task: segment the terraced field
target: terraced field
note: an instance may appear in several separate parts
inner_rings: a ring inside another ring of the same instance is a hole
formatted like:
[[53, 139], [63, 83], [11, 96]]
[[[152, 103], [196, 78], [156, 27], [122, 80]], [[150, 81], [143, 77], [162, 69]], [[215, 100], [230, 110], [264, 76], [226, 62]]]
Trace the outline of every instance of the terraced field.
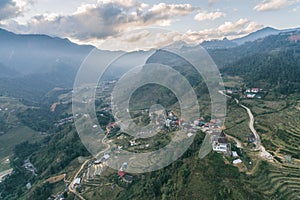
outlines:
[[293, 107], [289, 107], [281, 111], [268, 114], [259, 115], [256, 117], [259, 122], [256, 127], [260, 130], [264, 130], [264, 133], [262, 134], [263, 142], [265, 141], [269, 149], [275, 154], [279, 154], [279, 158], [285, 155], [291, 156], [296, 159], [300, 159], [299, 151], [300, 149], [300, 112]]
[[251, 183], [252, 185], [257, 187], [256, 189], [264, 193], [268, 199], [280, 199], [284, 200], [286, 199], [293, 200], [299, 199], [300, 189], [300, 166], [295, 164], [285, 164], [287, 163], [281, 165], [281, 168], [277, 165], [270, 164], [265, 168], [261, 165], [258, 172], [252, 176], [253, 179]]
[[243, 142], [247, 142], [247, 135], [252, 132], [251, 131], [249, 128], [248, 124], [249, 122], [249, 117], [247, 113], [243, 108], [239, 106], [234, 102], [230, 103], [229, 101], [228, 105], [229, 103], [227, 110], [227, 115], [225, 123], [226, 129], [226, 133], [233, 136], [237, 138], [241, 141]]
[[17, 116], [17, 112], [21, 112], [25, 110], [25, 109], [29, 107], [21, 103], [18, 99], [7, 97], [3, 97], [3, 95], [0, 99], [0, 171], [4, 170], [9, 168], [9, 162], [4, 162], [12, 153], [14, 146], [22, 142], [27, 141], [33, 142], [42, 139], [44, 136], [31, 129], [25, 125], [21, 123]]
[[258, 101], [248, 102], [256, 113], [255, 119], [257, 121], [255, 125], [256, 129], [260, 132], [263, 144], [270, 153], [272, 153], [276, 161], [275, 163], [261, 164], [256, 172], [252, 176], [253, 180], [252, 184], [257, 187], [257, 189], [261, 191], [270, 199], [287, 199], [291, 200], [296, 199], [300, 199], [300, 119], [300, 112], [297, 108], [297, 101], [295, 101], [295, 96], [294, 99], [288, 99], [285, 101], [274, 100], [274, 102], [269, 101], [265, 103], [263, 101], [259, 102]]

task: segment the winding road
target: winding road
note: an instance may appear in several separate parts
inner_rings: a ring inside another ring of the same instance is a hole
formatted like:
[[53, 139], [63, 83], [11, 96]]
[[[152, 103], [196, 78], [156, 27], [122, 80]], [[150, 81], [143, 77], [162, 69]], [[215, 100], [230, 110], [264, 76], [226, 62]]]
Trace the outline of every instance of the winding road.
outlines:
[[[87, 163], [93, 159], [92, 157], [92, 159], [88, 159], [82, 164], [80, 168], [76, 173], [68, 188], [71, 193], [72, 193], [82, 200], [86, 200], [72, 187], [72, 182], [73, 184], [80, 173], [84, 168]], [[104, 136], [101, 142], [103, 144], [107, 145], [107, 147], [105, 149], [98, 153], [96, 157], [110, 149], [110, 144], [105, 143], [106, 136]]]
[[226, 137], [231, 140], [235, 141], [237, 149], [238, 148], [243, 148], [242, 143], [241, 141], [234, 137], [230, 135], [226, 134]]
[[256, 150], [259, 150], [260, 152], [260, 156], [265, 158], [268, 159], [273, 159], [273, 157], [270, 153], [266, 151], [265, 147], [261, 144], [261, 140], [259, 135], [256, 130], [255, 131], [254, 124], [255, 120], [253, 115], [250, 109], [247, 107], [241, 104], [239, 104], [242, 108], [246, 109], [246, 110], [248, 114], [250, 119], [249, 122], [249, 127], [251, 131], [254, 135], [256, 139], [254, 143], [256, 147], [255, 151]]
[[[260, 135], [257, 132], [254, 127], [254, 124], [255, 120], [251, 110], [247, 107], [246, 106], [241, 104], [238, 99], [234, 98], [236, 99], [234, 99], [237, 104], [243, 108], [246, 109], [248, 115], [250, 120], [249, 121], [249, 128], [254, 135], [255, 137], [255, 141], [254, 143], [256, 147], [255, 148], [256, 151], [260, 151], [260, 156], [266, 159], [272, 160], [273, 158], [273, 156], [268, 152], [267, 152], [265, 148], [261, 143]], [[222, 91], [219, 91], [219, 93], [229, 98], [233, 98], [231, 96], [227, 95]], [[236, 141], [234, 137], [230, 136], [227, 138], [231, 138], [230, 137], [234, 140], [235, 140], [238, 145], [238, 140]]]

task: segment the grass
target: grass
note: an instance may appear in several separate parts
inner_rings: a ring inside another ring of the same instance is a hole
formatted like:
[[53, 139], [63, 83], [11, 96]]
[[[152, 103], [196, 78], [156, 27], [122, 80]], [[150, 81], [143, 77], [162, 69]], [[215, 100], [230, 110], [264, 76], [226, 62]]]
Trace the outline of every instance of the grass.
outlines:
[[230, 102], [227, 108], [227, 115], [225, 123], [226, 129], [226, 133], [233, 136], [237, 138], [243, 142], [247, 142], [247, 135], [251, 132], [248, 126], [249, 120], [248, 114], [247, 114], [246, 110], [237, 105], [235, 102], [232, 102], [231, 104]]
[[[299, 94], [289, 96], [288, 99], [280, 98], [275, 99], [269, 98], [265, 100], [244, 100], [243, 103], [246, 103], [253, 111], [256, 121], [255, 127], [261, 135], [262, 143], [266, 148], [270, 152], [279, 160], [277, 163], [270, 164], [266, 169], [260, 166], [257, 171], [253, 176], [252, 184], [257, 185], [262, 192], [271, 198], [280, 199], [298, 199], [300, 191], [299, 183], [300, 181], [300, 165], [299, 158], [300, 136], [300, 112], [297, 108], [299, 99]], [[294, 163], [288, 163], [284, 158], [285, 155], [291, 156]]]
[[242, 87], [244, 83], [243, 84], [243, 79], [241, 77], [235, 76], [225, 76], [227, 77], [223, 77], [224, 86], [227, 87], [233, 88], [237, 88]]
[[[10, 130], [5, 134], [0, 136], [0, 159], [2, 159], [6, 158], [12, 154], [14, 146], [25, 141], [34, 142], [43, 138], [43, 136], [41, 135], [29, 128], [24, 126], [21, 126]], [[0, 167], [3, 167], [3, 163], [1, 161]]]

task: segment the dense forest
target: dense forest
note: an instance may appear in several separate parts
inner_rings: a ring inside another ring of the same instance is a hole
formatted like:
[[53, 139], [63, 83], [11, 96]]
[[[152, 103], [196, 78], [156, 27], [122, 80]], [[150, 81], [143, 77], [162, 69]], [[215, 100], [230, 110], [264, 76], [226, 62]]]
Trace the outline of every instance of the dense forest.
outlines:
[[[79, 156], [88, 156], [89, 154], [82, 144], [78, 135], [74, 130], [74, 127], [70, 126], [66, 126], [63, 130], [51, 136], [47, 136], [43, 141], [36, 143], [24, 142], [18, 145], [14, 149], [14, 156], [11, 158], [12, 162], [11, 164], [14, 169], [14, 171], [10, 177], [0, 184], [1, 199], [8, 200], [19, 199], [28, 191], [26, 188], [26, 184], [30, 182], [33, 186], [35, 183], [37, 187], [33, 188], [27, 199], [47, 199], [52, 193], [52, 188], [51, 184], [41, 184], [39, 180], [44, 180], [50, 176], [65, 170], [69, 163]], [[24, 160], [28, 159], [28, 157], [37, 170], [37, 176], [35, 176], [29, 171], [24, 168]]]
[[277, 91], [282, 94], [288, 94], [299, 91], [300, 85], [300, 58], [294, 51], [290, 50], [288, 51], [271, 53], [269, 54], [256, 54], [242, 59], [238, 61], [223, 68], [222, 72], [234, 76], [239, 76], [243, 77], [247, 85], [254, 87], [263, 82], [264, 85], [267, 85], [268, 89], [273, 89]]
[[[58, 101], [57, 97], [62, 90], [49, 95], [58, 80], [62, 81], [66, 77], [70, 82], [60, 86], [69, 87], [74, 74], [69, 71], [59, 76], [53, 76], [45, 82], [46, 76], [56, 74], [57, 70], [35, 79], [34, 76], [24, 76], [16, 81], [4, 78], [0, 80], [0, 85], [8, 85], [0, 88], [0, 94], [20, 98], [23, 103], [35, 106], [17, 114], [18, 119], [25, 125], [36, 131], [50, 133], [42, 141], [34, 143], [30, 141], [19, 144], [15, 147], [11, 161], [11, 166], [14, 170], [11, 176], [0, 184], [0, 199], [9, 200], [24, 198], [31, 199], [47, 199], [53, 192], [53, 185], [41, 181], [55, 175], [66, 172], [69, 165], [80, 156], [86, 156], [90, 155], [82, 144], [74, 126], [71, 122], [58, 128], [54, 126], [55, 122], [69, 116], [66, 111], [70, 104], [59, 105], [54, 113], [49, 110], [51, 103]], [[252, 181], [257, 174], [249, 176], [239, 172], [237, 168], [225, 163], [221, 154], [212, 153], [204, 159], [198, 159], [198, 152], [204, 136], [203, 132], [198, 132], [193, 143], [180, 159], [163, 169], [141, 175], [135, 175], [135, 179], [132, 185], [126, 185], [121, 183], [117, 176], [111, 176], [109, 181], [119, 185], [125, 190], [118, 195], [118, 199], [269, 199], [257, 190], [253, 191], [257, 186]], [[224, 74], [243, 77], [248, 87], [258, 87], [262, 84], [264, 89], [271, 89], [281, 94], [289, 94], [300, 91], [300, 44], [289, 41], [289, 34], [280, 34], [239, 46], [222, 49], [212, 49], [208, 51]], [[130, 105], [136, 109], [143, 109], [154, 103], [164, 104], [168, 106], [173, 105], [177, 100], [171, 90], [153, 84], [141, 88], [134, 93]], [[184, 75], [199, 94], [208, 93], [206, 85], [189, 63], [173, 55], [160, 50], [146, 62], [155, 63], [157, 59], [163, 64], [169, 65]], [[112, 115], [102, 111], [96, 113], [102, 128], [114, 120]], [[24, 160], [29, 159], [37, 170], [37, 177], [24, 168]], [[267, 174], [269, 166], [267, 162], [262, 162], [257, 173]], [[148, 91], [155, 89], [154, 102], [146, 102], [150, 99]], [[33, 186], [29, 193], [25, 186], [29, 181]], [[5, 130], [6, 124], [0, 123], [0, 130]], [[96, 106], [100, 108], [103, 102], [97, 101]]]

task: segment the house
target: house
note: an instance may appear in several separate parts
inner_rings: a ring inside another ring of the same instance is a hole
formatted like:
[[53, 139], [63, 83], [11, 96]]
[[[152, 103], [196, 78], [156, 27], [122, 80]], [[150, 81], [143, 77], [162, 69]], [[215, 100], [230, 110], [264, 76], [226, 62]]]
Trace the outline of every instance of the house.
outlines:
[[233, 94], [233, 91], [229, 89], [225, 91], [227, 92], [225, 93], [229, 94]]
[[137, 145], [136, 141], [134, 140], [130, 140], [129, 143], [130, 141], [130, 146], [133, 146]]
[[205, 125], [205, 122], [204, 121], [200, 121], [199, 124], [200, 128], [201, 127]]
[[102, 157], [106, 160], [111, 156], [108, 154], [106, 154]]
[[248, 139], [249, 144], [250, 143], [254, 143], [256, 140], [255, 135], [252, 133], [251, 133], [247, 135]]
[[218, 138], [217, 141], [213, 141], [213, 150], [217, 152], [227, 153], [229, 151], [230, 147], [230, 146], [226, 138]]
[[233, 161], [233, 164], [237, 164], [242, 163], [242, 160], [241, 159], [237, 159]]
[[193, 136], [193, 134], [192, 133], [188, 133], [187, 135], [189, 138]]
[[118, 126], [117, 123], [110, 123], [106, 126], [106, 130], [109, 134], [110, 131]]
[[27, 190], [30, 190], [32, 186], [30, 182], [29, 181], [26, 185]]
[[81, 178], [76, 178], [74, 182], [74, 185], [79, 185], [81, 181]]
[[208, 127], [207, 128], [211, 125], [209, 123], [205, 123], [204, 126], [204, 127]]
[[261, 90], [258, 88], [252, 88], [251, 91], [253, 93], [257, 93]]
[[236, 151], [232, 151], [232, 157], [238, 157], [238, 155]]
[[171, 126], [171, 122], [173, 122], [169, 119], [167, 119], [165, 123], [166, 127], [170, 127]]
[[121, 167], [120, 171], [125, 171], [127, 168], [127, 162], [124, 162]]
[[245, 97], [249, 98], [253, 98], [257, 95], [253, 93], [250, 93], [245, 95], [247, 96]]
[[229, 144], [225, 143], [227, 144], [223, 143], [214, 142], [213, 145], [213, 151], [225, 153], [227, 153], [228, 145]]
[[127, 183], [132, 183], [133, 181], [133, 176], [129, 175], [130, 174], [125, 174], [123, 178], [123, 181]]
[[122, 178], [126, 175], [126, 172], [122, 171], [118, 171], [118, 176]]
[[212, 119], [211, 118], [210, 123], [214, 124], [218, 121], [216, 119]]

